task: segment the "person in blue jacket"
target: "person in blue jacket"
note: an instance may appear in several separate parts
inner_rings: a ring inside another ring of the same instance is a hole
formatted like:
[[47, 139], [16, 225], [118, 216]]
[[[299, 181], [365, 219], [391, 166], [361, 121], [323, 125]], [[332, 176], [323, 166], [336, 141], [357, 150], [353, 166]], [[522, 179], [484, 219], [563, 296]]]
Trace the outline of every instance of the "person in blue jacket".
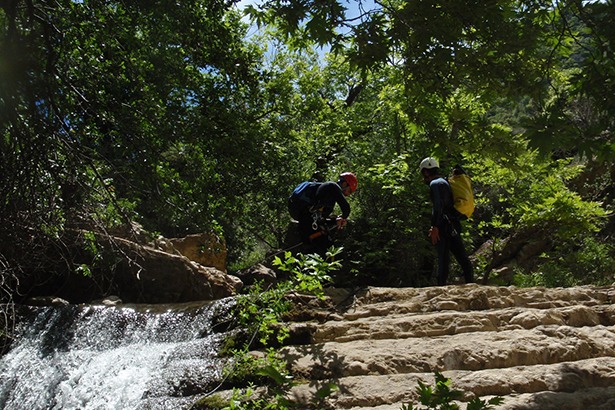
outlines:
[[438, 161], [432, 157], [427, 157], [421, 161], [419, 169], [425, 183], [429, 185], [432, 206], [431, 225], [428, 235], [432, 243], [436, 247], [438, 264], [437, 269], [437, 284], [441, 286], [446, 285], [449, 273], [450, 256], [451, 252], [462, 268], [466, 284], [473, 282], [473, 268], [465, 249], [461, 235], [460, 214], [455, 210], [451, 188], [447, 180], [441, 176]]
[[336, 203], [340, 208], [341, 213], [334, 219], [338, 229], [346, 225], [351, 209], [346, 197], [356, 191], [358, 185], [356, 175], [350, 172], [343, 172], [337, 181], [303, 183], [307, 185], [300, 195], [290, 195], [288, 202], [288, 207], [291, 217], [298, 221], [298, 228], [301, 239], [305, 245], [316, 245], [319, 254], [331, 244], [326, 235], [314, 235], [322, 232], [322, 226], [334, 210]]

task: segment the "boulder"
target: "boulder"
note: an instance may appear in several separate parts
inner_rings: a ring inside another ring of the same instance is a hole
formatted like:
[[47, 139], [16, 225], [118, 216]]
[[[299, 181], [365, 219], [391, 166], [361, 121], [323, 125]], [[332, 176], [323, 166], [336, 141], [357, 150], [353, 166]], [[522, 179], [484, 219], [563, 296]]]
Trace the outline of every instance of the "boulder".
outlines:
[[182, 238], [169, 238], [168, 242], [178, 253], [199, 264], [216, 268], [221, 271], [226, 272], [226, 262], [227, 254], [226, 245], [223, 239], [212, 233], [200, 233], [186, 236]]
[[[27, 298], [45, 296], [62, 298], [71, 303], [88, 303], [114, 295], [124, 303], [179, 303], [204, 300], [213, 300], [235, 295], [243, 285], [240, 279], [226, 273], [226, 249], [223, 241], [212, 234], [201, 234], [167, 240], [163, 238], [154, 239], [135, 223], [126, 228], [113, 230], [113, 234], [80, 229], [66, 231], [63, 241], [67, 246], [66, 253], [71, 254], [72, 267], [81, 265], [81, 269], [67, 269], [68, 265], [35, 281], [21, 283], [19, 293], [27, 296], [21, 302], [28, 303], [38, 303], [35, 298], [28, 302]], [[91, 245], [94, 237], [96, 245]]]
[[168, 253], [148, 246], [144, 246], [124, 239], [115, 238], [115, 245], [121, 249], [125, 257], [117, 266], [115, 275], [118, 286], [118, 295], [123, 301], [145, 303], [176, 303], [200, 300], [212, 300], [234, 295], [242, 286], [242, 282], [236, 277], [227, 274], [218, 268], [204, 265], [185, 256]]
[[277, 276], [276, 272], [272, 269], [265, 266], [261, 264], [256, 264], [256, 265], [247, 269], [240, 271], [237, 275], [246, 286], [253, 285], [256, 281], [261, 281], [266, 284], [274, 284], [277, 280]]

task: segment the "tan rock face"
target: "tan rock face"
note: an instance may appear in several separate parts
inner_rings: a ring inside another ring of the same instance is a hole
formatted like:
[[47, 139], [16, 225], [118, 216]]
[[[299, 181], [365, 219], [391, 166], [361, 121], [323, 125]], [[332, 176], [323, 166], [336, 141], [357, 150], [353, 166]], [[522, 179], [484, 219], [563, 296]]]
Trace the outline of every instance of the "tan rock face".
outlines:
[[182, 255], [193, 261], [205, 266], [214, 267], [226, 273], [226, 262], [227, 254], [226, 245], [223, 240], [212, 233], [192, 234], [182, 238], [173, 238], [168, 240], [175, 249]]
[[[370, 288], [349, 296], [352, 303], [350, 307], [329, 316], [330, 320], [307, 323], [311, 327], [312, 344], [286, 346], [280, 352], [289, 362], [295, 375], [305, 377], [309, 382], [298, 386], [292, 393], [295, 398], [307, 397], [317, 388], [327, 382], [336, 383], [341, 389], [328, 399], [326, 409], [399, 410], [404, 402], [416, 404], [418, 380], [434, 386], [433, 373], [437, 371], [452, 379], [452, 388], [464, 391], [464, 402], [476, 396], [485, 399], [502, 395], [505, 403], [497, 409], [516, 410], [615, 410], [615, 287], [581, 287], [566, 289], [495, 287], [466, 285], [433, 288], [410, 289]], [[305, 331], [306, 322], [294, 325]]]
[[213, 300], [233, 295], [241, 288], [242, 284], [238, 278], [228, 275], [224, 272], [214, 267], [201, 265], [184, 256], [171, 254], [146, 246], [141, 246], [131, 242], [116, 238], [116, 244], [124, 249], [125, 254], [131, 257], [122, 261], [118, 266], [116, 277], [116, 282], [121, 291], [122, 300], [131, 301], [137, 301], [143, 303], [178, 303], [199, 300]]
[[[115, 232], [124, 236], [113, 236], [96, 232], [98, 251], [106, 255], [107, 260], [114, 262], [112, 266], [103, 266], [91, 276], [85, 276], [72, 270], [47, 281], [42, 285], [28, 289], [22, 293], [32, 296], [55, 296], [63, 298], [72, 303], [86, 303], [116, 294], [124, 303], [181, 303], [202, 300], [213, 300], [235, 295], [242, 288], [243, 284], [240, 279], [226, 273], [226, 247], [212, 234], [202, 234], [171, 240], [160, 238], [154, 241], [135, 224]], [[67, 231], [65, 243], [75, 245], [75, 254], [80, 254], [81, 259], [75, 259], [88, 266], [95, 266], [92, 254], [81, 252], [81, 239], [87, 231], [79, 230]], [[28, 303], [41, 303], [31, 299]]]

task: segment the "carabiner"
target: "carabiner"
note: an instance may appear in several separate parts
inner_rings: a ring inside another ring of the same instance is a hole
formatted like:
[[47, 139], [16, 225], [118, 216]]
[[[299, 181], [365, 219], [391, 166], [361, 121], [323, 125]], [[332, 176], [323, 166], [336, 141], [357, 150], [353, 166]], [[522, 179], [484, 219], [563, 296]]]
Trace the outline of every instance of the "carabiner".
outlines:
[[312, 215], [313, 219], [312, 228], [312, 230], [317, 231], [319, 228], [318, 222], [320, 218], [318, 213], [314, 212]]

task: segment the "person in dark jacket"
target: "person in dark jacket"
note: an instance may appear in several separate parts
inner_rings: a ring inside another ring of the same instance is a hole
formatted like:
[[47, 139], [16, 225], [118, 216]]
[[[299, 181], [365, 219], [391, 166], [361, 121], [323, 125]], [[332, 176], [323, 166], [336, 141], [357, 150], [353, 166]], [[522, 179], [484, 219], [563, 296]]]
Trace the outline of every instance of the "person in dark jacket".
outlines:
[[446, 285], [449, 273], [450, 256], [451, 252], [462, 268], [466, 284], [473, 282], [473, 268], [465, 249], [461, 235], [460, 214], [455, 210], [451, 188], [447, 180], [441, 176], [438, 162], [435, 158], [429, 157], [421, 161], [419, 168], [424, 181], [429, 185], [432, 207], [431, 226], [428, 235], [437, 251], [438, 264], [437, 269], [437, 284], [441, 286]]
[[349, 172], [345, 172], [340, 175], [338, 182], [312, 182], [305, 189], [304, 193], [299, 196], [291, 195], [288, 202], [289, 213], [298, 223], [299, 234], [303, 243], [312, 246], [318, 253], [322, 253], [332, 244], [326, 229], [326, 224], [334, 219], [330, 216], [337, 204], [342, 212], [335, 219], [336, 228], [341, 229], [346, 225], [351, 209], [346, 197], [356, 191], [358, 184], [355, 174]]

